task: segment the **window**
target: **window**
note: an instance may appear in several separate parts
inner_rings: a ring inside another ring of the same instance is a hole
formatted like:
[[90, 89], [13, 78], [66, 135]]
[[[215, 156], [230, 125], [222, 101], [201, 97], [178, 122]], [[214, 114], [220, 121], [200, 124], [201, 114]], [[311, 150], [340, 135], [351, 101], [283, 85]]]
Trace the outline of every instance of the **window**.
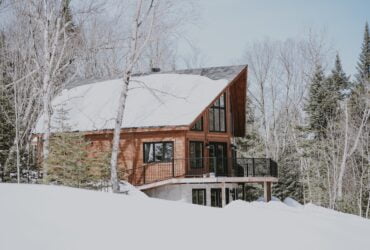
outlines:
[[150, 143], [144, 143], [144, 161], [145, 163], [156, 162], [167, 162], [172, 160], [173, 156], [173, 142], [152, 142]]
[[222, 207], [222, 193], [221, 188], [214, 188], [212, 189], [211, 190], [211, 206], [214, 207]]
[[212, 132], [226, 132], [226, 99], [225, 94], [222, 94], [219, 99], [216, 100], [214, 104], [210, 107], [209, 112], [209, 130]]
[[202, 205], [206, 205], [206, 190], [204, 189], [193, 189], [192, 192], [192, 203], [195, 204]]
[[190, 168], [203, 168], [203, 142], [194, 141], [190, 141], [190, 148], [189, 146], [190, 154]]
[[203, 131], [203, 117], [202, 117], [196, 121], [191, 129], [193, 131]]

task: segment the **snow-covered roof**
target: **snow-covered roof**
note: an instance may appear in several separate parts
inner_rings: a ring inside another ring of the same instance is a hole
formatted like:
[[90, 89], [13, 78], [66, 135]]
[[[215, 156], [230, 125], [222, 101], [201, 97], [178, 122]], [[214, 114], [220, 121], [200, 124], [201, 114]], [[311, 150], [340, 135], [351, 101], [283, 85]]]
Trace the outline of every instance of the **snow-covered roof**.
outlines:
[[[205, 76], [186, 74], [152, 74], [148, 75], [133, 77], [130, 83], [124, 116], [122, 128], [152, 127], [165, 126], [175, 126], [190, 125], [195, 119], [229, 83], [228, 79], [213, 80]], [[68, 118], [67, 122], [72, 131], [93, 131], [114, 128], [114, 120], [116, 116], [119, 96], [123, 85], [122, 79], [117, 79], [87, 84], [64, 90], [52, 101], [53, 112], [51, 126], [54, 132], [59, 130], [57, 125], [58, 115], [57, 110], [63, 108], [67, 113]], [[35, 133], [43, 133], [44, 130], [41, 116], [36, 126]]]
[[[233, 65], [231, 66], [223, 66], [213, 67], [203, 68], [187, 69], [179, 70], [164, 72], [162, 73], [188, 74], [193, 75], [198, 75], [207, 77], [213, 80], [226, 79], [230, 81], [231, 81], [247, 66], [245, 65]], [[140, 75], [146, 75], [144, 74], [137, 74]]]

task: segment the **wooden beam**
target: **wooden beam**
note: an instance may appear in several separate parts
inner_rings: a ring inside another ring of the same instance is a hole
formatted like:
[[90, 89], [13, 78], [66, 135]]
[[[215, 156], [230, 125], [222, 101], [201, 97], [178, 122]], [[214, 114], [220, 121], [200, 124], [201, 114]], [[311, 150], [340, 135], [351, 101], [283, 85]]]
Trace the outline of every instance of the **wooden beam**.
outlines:
[[271, 182], [266, 182], [265, 180], [264, 185], [264, 198], [265, 202], [267, 202], [271, 201]]

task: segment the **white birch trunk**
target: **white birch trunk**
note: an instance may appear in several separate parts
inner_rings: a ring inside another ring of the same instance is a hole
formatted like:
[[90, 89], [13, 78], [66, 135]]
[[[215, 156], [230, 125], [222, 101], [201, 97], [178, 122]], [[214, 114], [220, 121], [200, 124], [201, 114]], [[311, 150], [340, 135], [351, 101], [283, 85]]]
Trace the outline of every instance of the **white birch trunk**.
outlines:
[[[124, 84], [120, 95], [117, 112], [117, 115], [115, 123], [115, 128], [113, 133], [112, 148], [111, 160], [110, 164], [111, 176], [111, 181], [113, 192], [119, 192], [119, 180], [117, 172], [118, 164], [118, 158], [120, 150], [120, 137], [125, 107], [131, 75], [135, 65], [147, 43], [151, 35], [154, 21], [154, 13], [151, 23], [150, 29], [141, 47], [140, 48], [138, 44], [139, 34], [139, 28], [142, 24], [143, 20], [140, 21], [141, 12], [142, 8], [142, 0], [137, 1], [137, 8], [135, 17], [132, 24], [132, 29], [130, 45], [129, 55], [124, 75]], [[144, 15], [144, 21], [148, 16], [153, 6], [153, 0], [152, 0], [151, 4], [145, 17]]]
[[110, 166], [111, 168], [111, 181], [113, 192], [119, 192], [119, 182], [117, 170], [118, 157], [120, 152], [120, 136], [125, 107], [126, 102], [129, 83], [130, 76], [130, 72], [125, 78], [122, 91], [121, 92], [118, 105], [117, 117], [116, 117], [114, 133], [113, 132], [112, 150]]

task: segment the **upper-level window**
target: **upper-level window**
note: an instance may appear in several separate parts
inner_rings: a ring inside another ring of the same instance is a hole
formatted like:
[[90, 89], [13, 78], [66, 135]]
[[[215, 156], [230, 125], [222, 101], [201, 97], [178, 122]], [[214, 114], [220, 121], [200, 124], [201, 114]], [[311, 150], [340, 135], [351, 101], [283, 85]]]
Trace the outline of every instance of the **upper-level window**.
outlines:
[[203, 131], [203, 117], [200, 118], [196, 121], [191, 129], [193, 131]]
[[214, 132], [226, 132], [226, 99], [225, 94], [222, 94], [219, 99], [217, 99], [214, 103], [209, 109], [209, 131]]
[[144, 161], [145, 163], [156, 162], [167, 162], [172, 160], [173, 156], [173, 142], [151, 142], [149, 143], [144, 143]]

